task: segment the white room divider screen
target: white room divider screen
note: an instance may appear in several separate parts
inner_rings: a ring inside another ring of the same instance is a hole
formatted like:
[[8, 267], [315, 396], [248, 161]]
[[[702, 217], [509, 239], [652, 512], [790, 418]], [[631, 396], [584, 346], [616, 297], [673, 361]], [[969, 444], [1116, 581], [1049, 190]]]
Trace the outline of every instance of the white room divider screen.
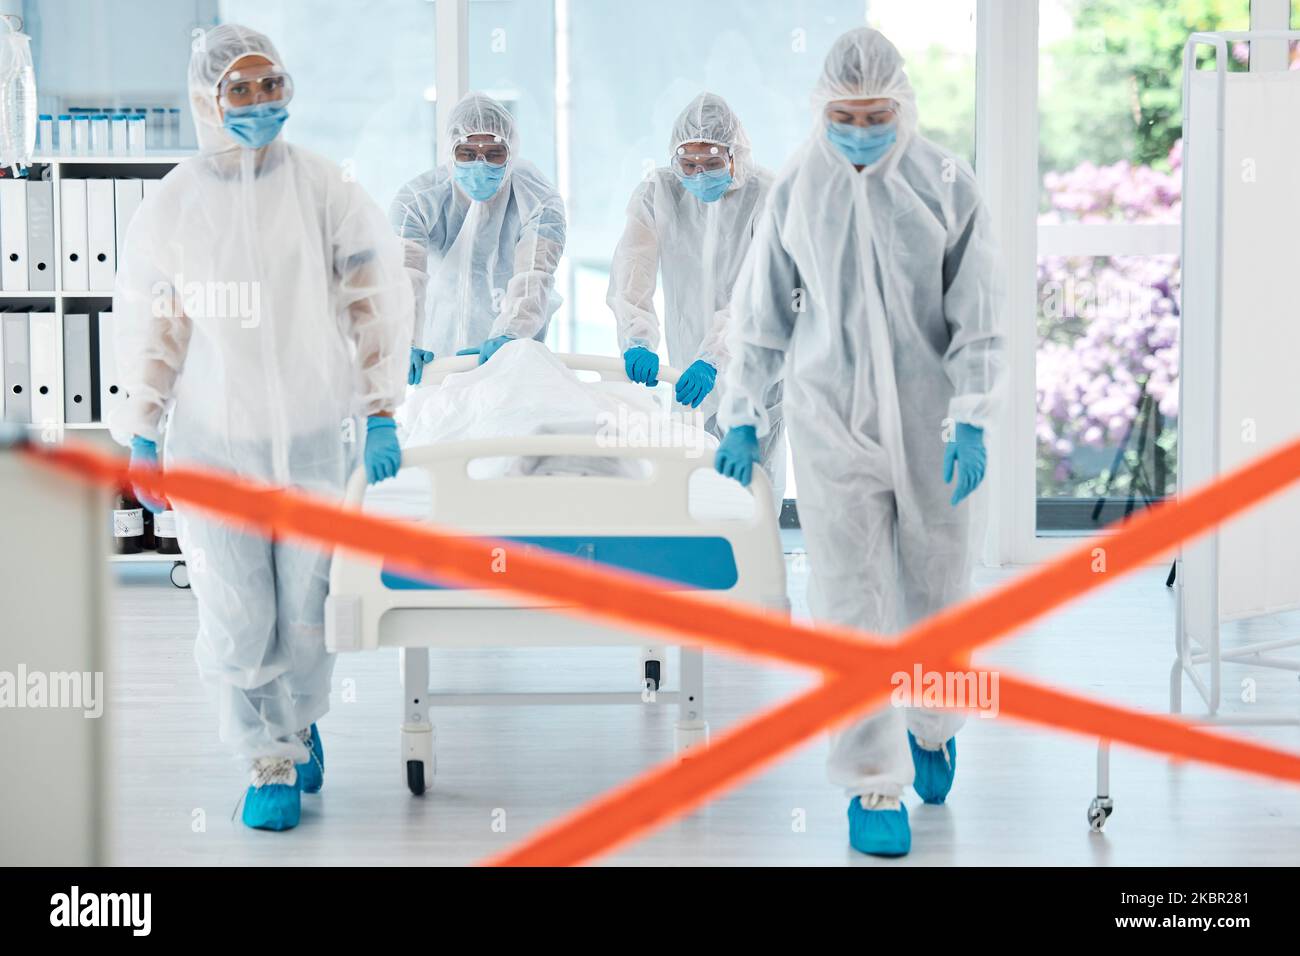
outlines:
[[[1297, 367], [1300, 261], [1300, 242], [1294, 232], [1300, 220], [1300, 71], [1288, 72], [1285, 56], [1271, 58], [1272, 69], [1230, 74], [1227, 64], [1240, 44], [1283, 46], [1300, 31], [1193, 33], [1187, 44], [1184, 67], [1181, 353], [1178, 453], [1180, 494], [1197, 488], [1300, 435], [1300, 371]], [[1300, 726], [1294, 703], [1294, 685], [1269, 685], [1284, 706], [1269, 708], [1263, 695], [1257, 709], [1223, 714], [1223, 663], [1300, 672], [1300, 661], [1285, 654], [1300, 643], [1300, 628], [1257, 628], [1267, 640], [1248, 640], [1239, 632], [1227, 648], [1221, 645], [1221, 623], [1300, 608], [1300, 488], [1292, 487], [1180, 552], [1177, 577], [1176, 652], [1170, 679], [1170, 711], [1181, 712], [1184, 679], [1192, 684], [1205, 706], [1195, 719], [1220, 724]], [[1103, 740], [1098, 755], [1097, 794], [1088, 811], [1089, 824], [1099, 831], [1111, 811], [1108, 748]], [[1208, 46], [1216, 52], [1213, 69], [1196, 69], [1196, 56]]]

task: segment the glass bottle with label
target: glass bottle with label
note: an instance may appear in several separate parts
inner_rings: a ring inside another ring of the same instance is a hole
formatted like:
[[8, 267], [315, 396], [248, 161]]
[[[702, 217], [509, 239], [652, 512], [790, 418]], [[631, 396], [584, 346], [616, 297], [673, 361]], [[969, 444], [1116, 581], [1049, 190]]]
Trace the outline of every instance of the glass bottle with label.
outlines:
[[112, 530], [114, 545], [114, 552], [118, 554], [138, 554], [143, 550], [144, 538], [144, 508], [128, 489], [121, 489], [115, 499], [112, 514]]
[[160, 554], [180, 555], [181, 551], [177, 537], [175, 512], [171, 508], [170, 503], [166, 503], [166, 510], [154, 515], [155, 550]]
[[155, 534], [154, 529], [155, 517], [154, 513], [145, 507], [143, 514], [144, 522], [143, 535], [141, 541], [141, 546], [144, 551], [151, 551], [155, 550]]

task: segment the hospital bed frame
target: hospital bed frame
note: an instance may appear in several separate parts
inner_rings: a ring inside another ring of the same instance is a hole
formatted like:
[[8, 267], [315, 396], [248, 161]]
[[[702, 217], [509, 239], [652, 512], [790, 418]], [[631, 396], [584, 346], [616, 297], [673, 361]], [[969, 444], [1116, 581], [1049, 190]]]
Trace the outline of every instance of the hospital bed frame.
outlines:
[[[340, 547], [332, 563], [325, 629], [327, 649], [338, 652], [398, 647], [404, 697], [400, 759], [409, 789], [418, 796], [431, 784], [437, 766], [431, 706], [649, 703], [678, 705], [674, 750], [680, 754], [707, 744], [702, 648], [682, 645], [680, 690], [663, 691], [666, 659], [662, 645], [647, 645], [645, 637], [585, 618], [546, 610], [551, 602], [486, 590], [425, 588], [394, 589], [384, 583], [381, 563]], [[737, 601], [787, 615], [789, 608], [776, 510], [766, 475], [756, 467], [750, 489], [755, 499], [748, 519], [710, 519], [691, 516], [688, 485], [695, 471], [713, 468], [712, 455], [681, 447], [617, 447], [590, 435], [546, 435], [450, 442], [404, 450], [402, 468], [422, 470], [430, 481], [429, 523], [476, 536], [560, 536], [567, 537], [646, 536], [723, 538], [730, 545], [736, 569], [736, 583], [727, 590], [678, 589], [682, 593]], [[629, 645], [643, 647], [639, 690], [626, 692], [438, 693], [429, 686], [429, 648], [601, 646]], [[471, 478], [468, 464], [480, 458], [567, 456], [631, 458], [651, 463], [649, 478], [550, 475]], [[622, 360], [598, 356], [560, 355], [568, 368], [598, 373], [602, 379], [626, 381]], [[474, 356], [436, 361], [425, 369], [426, 379], [436, 385], [448, 374], [473, 368]], [[367, 486], [360, 469], [348, 482], [344, 507], [360, 509]], [[675, 383], [678, 372], [661, 366], [659, 381]]]

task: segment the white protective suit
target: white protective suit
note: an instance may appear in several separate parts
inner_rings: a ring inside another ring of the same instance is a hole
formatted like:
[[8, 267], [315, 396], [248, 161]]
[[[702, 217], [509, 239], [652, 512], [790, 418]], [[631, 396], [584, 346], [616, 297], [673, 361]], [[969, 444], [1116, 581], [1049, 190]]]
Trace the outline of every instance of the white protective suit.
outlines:
[[[810, 606], [814, 617], [883, 634], [892, 633], [965, 597], [970, 573], [969, 499], [953, 509], [943, 477], [945, 442], [955, 421], [988, 427], [1002, 346], [989, 219], [968, 166], [918, 135], [915, 98], [898, 51], [877, 31], [859, 28], [840, 37], [829, 54], [814, 96], [814, 132], [779, 174], [733, 302], [731, 355], [720, 418], [726, 428], [752, 423], [766, 429], [763, 397], [783, 365], [799, 510], [810, 562]], [[853, 795], [898, 796], [914, 777], [902, 714], [890, 706], [834, 735], [827, 769], [831, 781]], [[859, 172], [826, 137], [825, 105], [833, 100], [890, 97], [898, 103], [897, 143], [878, 162]], [[963, 721], [960, 712], [908, 710], [905, 724], [931, 750], [950, 738]], [[791, 307], [794, 289], [803, 289], [802, 312]]]
[[[617, 321], [620, 352], [638, 346], [657, 352], [661, 329], [653, 301], [659, 272], [663, 274], [665, 309], [664, 325], [670, 364], [682, 371], [699, 359], [719, 369], [719, 383], [699, 408], [711, 433], [722, 437], [716, 422], [722, 376], [727, 363], [726, 337], [731, 311], [732, 291], [754, 236], [755, 226], [772, 185], [772, 173], [754, 164], [749, 138], [735, 113], [720, 96], [704, 92], [691, 101], [675, 121], [669, 148], [669, 165], [655, 169], [635, 190], [627, 207], [627, 225], [613, 256], [607, 299]], [[726, 145], [733, 158], [733, 181], [720, 199], [707, 204], [686, 191], [671, 167], [678, 147], [695, 141]], [[764, 403], [770, 427], [760, 442], [761, 462], [772, 484], [778, 510], [784, 494], [786, 455], [781, 409], [782, 383], [775, 381], [765, 390]]]
[[553, 278], [565, 245], [566, 223], [563, 199], [535, 167], [520, 157], [517, 123], [503, 105], [481, 93], [469, 93], [453, 109], [447, 135], [452, 147], [476, 134], [493, 134], [507, 143], [510, 153], [504, 180], [487, 201], [474, 201], [456, 184], [451, 160], [411, 180], [397, 193], [390, 210], [391, 226], [404, 241], [406, 267], [415, 295], [412, 345], [445, 357], [499, 335], [544, 340], [550, 319], [561, 303]]
[[[241, 148], [223, 129], [216, 97], [217, 83], [235, 61], [251, 53], [282, 64], [269, 39], [244, 27], [223, 25], [207, 31], [191, 59], [187, 86], [201, 151], [178, 165], [133, 218], [119, 262], [114, 298], [117, 358], [128, 397], [109, 422], [115, 439], [127, 445], [134, 434], [157, 441], [167, 408], [163, 467], [198, 465], [337, 498], [363, 450], [365, 416], [395, 409], [405, 389], [411, 295], [400, 248], [380, 209], [330, 161], [277, 138], [259, 150]], [[218, 697], [221, 737], [243, 757], [308, 756], [295, 734], [327, 712], [333, 658], [323, 647], [323, 608], [328, 582], [328, 555], [246, 532], [178, 506], [179, 535], [198, 605], [200, 628], [195, 651], [202, 676]]]

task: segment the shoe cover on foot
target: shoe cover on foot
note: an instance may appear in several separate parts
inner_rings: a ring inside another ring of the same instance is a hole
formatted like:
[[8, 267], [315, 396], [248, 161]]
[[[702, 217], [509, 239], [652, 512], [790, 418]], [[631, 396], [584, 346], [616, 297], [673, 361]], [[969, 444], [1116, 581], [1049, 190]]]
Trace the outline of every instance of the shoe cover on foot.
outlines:
[[850, 844], [856, 850], [865, 854], [887, 857], [904, 856], [910, 851], [911, 834], [906, 807], [901, 801], [869, 796], [865, 807], [861, 798], [855, 797], [849, 805], [848, 812]]
[[246, 794], [242, 814], [243, 823], [251, 828], [279, 831], [293, 828], [299, 823], [301, 810], [301, 792], [296, 771], [290, 759], [260, 758], [253, 763], [251, 784]]
[[295, 765], [303, 792], [315, 794], [320, 791], [323, 785], [323, 772], [324, 768], [323, 747], [317, 727], [314, 722], [308, 730], [297, 733], [309, 752], [308, 761]]
[[956, 761], [956, 737], [951, 737], [939, 750], [928, 750], [921, 747], [913, 734], [909, 730], [908, 739], [915, 771], [913, 787], [926, 804], [943, 804], [952, 786], [955, 775]]

